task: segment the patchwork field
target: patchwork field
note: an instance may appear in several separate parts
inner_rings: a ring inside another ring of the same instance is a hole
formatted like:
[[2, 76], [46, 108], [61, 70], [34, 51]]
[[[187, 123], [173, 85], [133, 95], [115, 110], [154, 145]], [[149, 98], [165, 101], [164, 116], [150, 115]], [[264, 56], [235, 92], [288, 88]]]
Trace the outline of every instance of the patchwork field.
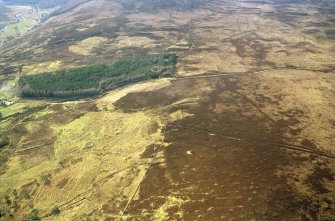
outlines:
[[[332, 1], [307, 2], [299, 1], [186, 1], [182, 4], [171, 1], [171, 5], [155, 1], [93, 0], [82, 2], [74, 7], [67, 6], [32, 30], [0, 47], [0, 99], [15, 101], [14, 105], [0, 108], [0, 220], [277, 220], [332, 220], [335, 216], [335, 68], [335, 40], [334, 35], [335, 7]], [[73, 100], [55, 99], [22, 99], [17, 96], [18, 77], [67, 68], [133, 58], [137, 56], [174, 51], [178, 55], [177, 76], [150, 80], [117, 88], [94, 97]]]

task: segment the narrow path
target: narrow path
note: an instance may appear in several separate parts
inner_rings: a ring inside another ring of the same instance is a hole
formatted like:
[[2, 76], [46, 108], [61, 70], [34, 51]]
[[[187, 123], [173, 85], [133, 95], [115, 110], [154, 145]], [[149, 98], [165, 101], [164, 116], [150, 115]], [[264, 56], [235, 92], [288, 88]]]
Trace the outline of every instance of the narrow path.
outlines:
[[240, 137], [236, 137], [228, 136], [219, 132], [205, 129], [194, 126], [189, 127], [187, 126], [176, 126], [168, 125], [165, 127], [170, 128], [183, 129], [190, 130], [195, 132], [202, 133], [206, 134], [210, 136], [219, 136], [228, 139], [238, 141], [242, 140], [257, 141], [280, 147], [281, 148], [288, 149], [296, 151], [308, 153], [319, 156], [324, 157], [335, 160], [335, 155], [321, 151], [322, 150], [313, 149], [309, 147], [300, 145], [296, 145], [282, 142], [276, 142], [268, 140], [253, 138]]
[[256, 75], [265, 72], [273, 70], [296, 70], [303, 71], [318, 72], [329, 73], [334, 70], [328, 69], [324, 69], [316, 70], [305, 68], [293, 67], [287, 68], [289, 67], [275, 67], [277, 68], [272, 68], [254, 71], [252, 72], [242, 72], [228, 73], [216, 74], [206, 73], [198, 75], [192, 76], [177, 76], [174, 78], [171, 79], [180, 80], [191, 79], [204, 78], [208, 78], [224, 76], [240, 76], [247, 75], [251, 76], [252, 75]]

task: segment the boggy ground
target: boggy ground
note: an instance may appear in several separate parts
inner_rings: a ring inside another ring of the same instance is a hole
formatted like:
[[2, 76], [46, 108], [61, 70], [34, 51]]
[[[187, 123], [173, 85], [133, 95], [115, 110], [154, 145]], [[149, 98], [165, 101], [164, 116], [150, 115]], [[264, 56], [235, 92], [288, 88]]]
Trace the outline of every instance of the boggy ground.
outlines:
[[166, 51], [178, 51], [178, 77], [174, 79], [162, 79], [134, 85], [112, 91], [101, 97], [69, 102], [19, 100], [12, 106], [0, 109], [4, 117], [0, 124], [1, 143], [0, 156], [0, 220], [21, 220], [39, 217], [46, 220], [253, 220], [332, 220], [335, 215], [334, 189], [335, 164], [334, 159], [335, 116], [334, 42], [333, 33], [334, 9], [331, 1], [306, 2], [294, 1], [240, 1], [209, 1], [196, 8], [179, 10], [175, 8], [143, 10], [126, 6], [120, 1], [93, 0], [50, 19], [24, 36], [1, 47], [0, 70], [2, 79], [1, 96], [12, 98], [18, 73], [31, 74], [42, 71], [100, 62], [142, 54]]
[[101, 97], [86, 100], [36, 105], [34, 109], [6, 117], [1, 123], [1, 134], [9, 139], [9, 144], [1, 149], [0, 188], [1, 196], [0, 213], [4, 220], [19, 220], [33, 218], [36, 214], [46, 220], [144, 220], [307, 220], [331, 220], [335, 213], [334, 191], [335, 187], [334, 114], [334, 73], [329, 73], [287, 70], [271, 70], [248, 75], [204, 76], [157, 80], [130, 86], [112, 91]]
[[[167, 147], [149, 147], [143, 157], [164, 156], [149, 168], [144, 179], [139, 187], [139, 196], [126, 207], [125, 216], [131, 220], [145, 219], [162, 220], [306, 220], [331, 220], [335, 214], [334, 194], [335, 158], [333, 146], [334, 127], [331, 116], [334, 112], [330, 97], [321, 103], [330, 107], [331, 114], [327, 115], [320, 111], [320, 120], [326, 122], [326, 130], [315, 132], [322, 139], [314, 139], [304, 132], [319, 128], [318, 124], [302, 125], [314, 107], [304, 102], [309, 90], [315, 89], [307, 89], [306, 94], [295, 94], [278, 91], [272, 84], [278, 80], [276, 74], [265, 73], [259, 75], [244, 77], [220, 77], [180, 80], [174, 83], [170, 88], [166, 88], [154, 93], [144, 93], [130, 94], [118, 101], [116, 106], [126, 111], [133, 111], [160, 103], [164, 105], [171, 97], [182, 100], [188, 98], [200, 99], [194, 105], [186, 102], [181, 106], [169, 108], [169, 112], [182, 111], [187, 113], [186, 118], [168, 123], [164, 128], [164, 142], [169, 143]], [[280, 85], [284, 91], [294, 83], [297, 89], [308, 83], [310, 75], [285, 71], [295, 76]], [[325, 88], [318, 91], [322, 97], [332, 96]], [[322, 76], [329, 81], [334, 85], [334, 76]], [[294, 106], [287, 105], [292, 99], [296, 101]], [[299, 132], [292, 132], [292, 127], [300, 128]], [[329, 143], [325, 147], [318, 146], [325, 141]], [[254, 87], [260, 88], [264, 93], [259, 93]], [[272, 96], [277, 93], [281, 96]], [[269, 106], [272, 110], [268, 111]]]

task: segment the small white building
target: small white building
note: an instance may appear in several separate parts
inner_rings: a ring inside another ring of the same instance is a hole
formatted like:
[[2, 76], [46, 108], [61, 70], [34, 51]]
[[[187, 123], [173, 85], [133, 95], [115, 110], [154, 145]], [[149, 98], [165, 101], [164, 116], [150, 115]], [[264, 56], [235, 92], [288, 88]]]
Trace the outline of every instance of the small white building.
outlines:
[[2, 100], [0, 100], [0, 106], [9, 106], [14, 104], [14, 102]]

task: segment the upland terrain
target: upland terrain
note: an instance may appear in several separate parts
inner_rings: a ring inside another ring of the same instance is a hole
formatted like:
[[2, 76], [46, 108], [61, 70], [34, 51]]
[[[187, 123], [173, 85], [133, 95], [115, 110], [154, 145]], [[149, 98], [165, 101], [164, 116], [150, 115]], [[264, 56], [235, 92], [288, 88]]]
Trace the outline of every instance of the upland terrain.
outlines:
[[288, 221], [306, 220], [335, 221], [335, 0], [79, 0], [0, 0], [0, 220], [202, 220], [206, 221], [261, 220]]

